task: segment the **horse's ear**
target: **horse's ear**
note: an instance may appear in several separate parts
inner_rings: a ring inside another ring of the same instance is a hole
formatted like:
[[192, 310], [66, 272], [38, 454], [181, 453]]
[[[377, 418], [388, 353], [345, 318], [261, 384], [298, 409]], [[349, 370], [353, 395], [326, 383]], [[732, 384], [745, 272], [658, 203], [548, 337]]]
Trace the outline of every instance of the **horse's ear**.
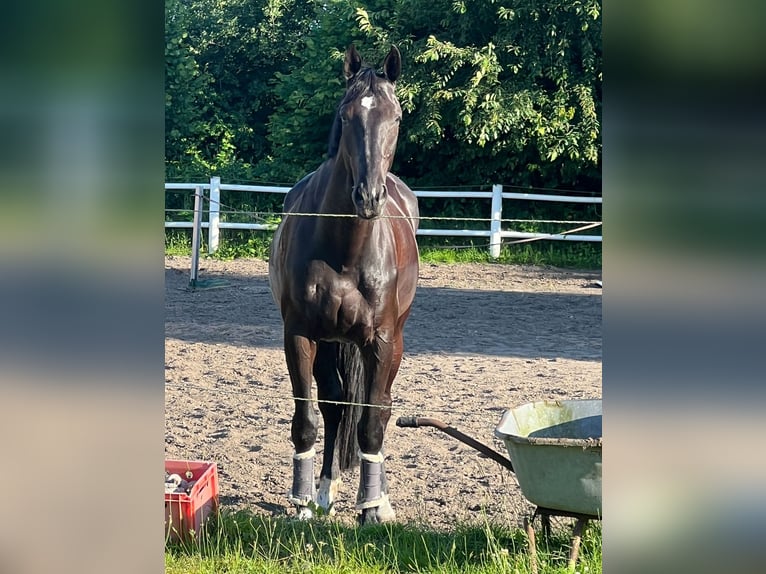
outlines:
[[397, 47], [392, 45], [388, 55], [386, 56], [383, 67], [385, 75], [391, 82], [396, 82], [401, 74], [401, 56]]
[[344, 64], [344, 75], [347, 81], [351, 80], [361, 68], [362, 59], [353, 44], [346, 49]]

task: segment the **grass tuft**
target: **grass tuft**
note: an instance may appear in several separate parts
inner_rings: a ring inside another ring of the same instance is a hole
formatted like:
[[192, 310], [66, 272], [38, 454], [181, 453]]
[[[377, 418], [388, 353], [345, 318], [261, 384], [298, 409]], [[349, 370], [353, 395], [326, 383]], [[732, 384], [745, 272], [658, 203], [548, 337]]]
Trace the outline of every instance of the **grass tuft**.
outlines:
[[[440, 531], [409, 524], [389, 524], [357, 528], [344, 526], [328, 518], [322, 518], [307, 522], [297, 521], [289, 518], [255, 515], [246, 511], [233, 512], [224, 510], [208, 528], [199, 542], [167, 544], [165, 556], [166, 574], [194, 572], [227, 572], [232, 574], [292, 572], [343, 573], [414, 572], [492, 574], [508, 573], [528, 574], [530, 570], [525, 535], [521, 529], [510, 529], [489, 524], [478, 525], [457, 525], [453, 531]], [[538, 571], [542, 574], [565, 572], [569, 540], [568, 530], [554, 529], [553, 536], [546, 542], [538, 539]], [[586, 531], [581, 548], [577, 571], [590, 574], [601, 574], [601, 523], [592, 523]]]

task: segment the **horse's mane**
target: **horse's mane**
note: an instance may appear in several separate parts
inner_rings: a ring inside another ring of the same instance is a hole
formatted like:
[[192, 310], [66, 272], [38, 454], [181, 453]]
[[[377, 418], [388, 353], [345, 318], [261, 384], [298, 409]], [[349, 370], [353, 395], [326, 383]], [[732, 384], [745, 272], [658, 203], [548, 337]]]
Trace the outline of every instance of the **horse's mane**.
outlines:
[[371, 92], [377, 95], [377, 79], [386, 77], [381, 74], [377, 73], [372, 67], [365, 65], [355, 74], [348, 86], [344, 95], [337, 107], [333, 123], [330, 134], [328, 149], [328, 157], [331, 158], [335, 157], [339, 148], [342, 129], [342, 124], [339, 110], [343, 106], [359, 97], [362, 93]]

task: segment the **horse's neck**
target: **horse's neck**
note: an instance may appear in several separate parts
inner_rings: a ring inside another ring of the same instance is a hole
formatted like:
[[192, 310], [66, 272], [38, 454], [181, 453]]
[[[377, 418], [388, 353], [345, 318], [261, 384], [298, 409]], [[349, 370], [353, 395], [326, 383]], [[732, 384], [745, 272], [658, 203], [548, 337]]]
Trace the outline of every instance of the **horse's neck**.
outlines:
[[322, 176], [322, 181], [318, 182], [322, 189], [323, 194], [319, 210], [320, 213], [331, 215], [348, 215], [355, 214], [355, 210], [351, 196], [351, 189], [353, 185], [353, 177], [342, 160], [336, 157], [330, 160], [325, 164]]
[[[364, 246], [371, 235], [374, 224], [356, 217], [356, 211], [351, 196], [351, 189], [353, 185], [353, 179], [342, 161], [338, 159], [330, 163], [326, 180], [321, 183], [325, 186], [324, 193], [319, 212], [327, 216], [320, 216], [317, 223], [315, 241], [332, 244], [338, 265], [351, 265], [356, 264], [364, 251]], [[332, 217], [339, 214], [344, 217]], [[346, 217], [350, 215], [355, 217]]]

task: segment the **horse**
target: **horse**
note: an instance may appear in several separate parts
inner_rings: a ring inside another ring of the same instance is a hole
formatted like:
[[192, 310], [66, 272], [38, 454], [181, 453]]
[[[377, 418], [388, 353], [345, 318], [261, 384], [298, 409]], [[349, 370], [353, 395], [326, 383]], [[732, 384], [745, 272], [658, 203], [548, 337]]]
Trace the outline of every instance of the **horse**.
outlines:
[[[284, 199], [284, 217], [274, 233], [269, 260], [269, 284], [283, 321], [284, 351], [295, 403], [290, 435], [294, 447], [292, 488], [288, 496], [301, 519], [310, 519], [319, 508], [332, 515], [342, 472], [360, 465], [360, 482], [356, 500], [359, 524], [387, 522], [396, 519], [388, 495], [383, 448], [384, 437], [391, 414], [391, 389], [402, 359], [404, 326], [413, 304], [419, 272], [419, 255], [416, 237], [419, 214], [416, 196], [398, 177], [389, 172], [394, 158], [402, 112], [394, 87], [401, 73], [401, 54], [393, 45], [379, 72], [364, 62], [352, 44], [344, 56], [345, 93], [334, 115], [326, 161], [292, 187]], [[312, 376], [316, 382], [318, 402], [325, 428], [324, 449], [318, 490], [315, 481], [314, 463], [318, 421], [311, 399]]]

